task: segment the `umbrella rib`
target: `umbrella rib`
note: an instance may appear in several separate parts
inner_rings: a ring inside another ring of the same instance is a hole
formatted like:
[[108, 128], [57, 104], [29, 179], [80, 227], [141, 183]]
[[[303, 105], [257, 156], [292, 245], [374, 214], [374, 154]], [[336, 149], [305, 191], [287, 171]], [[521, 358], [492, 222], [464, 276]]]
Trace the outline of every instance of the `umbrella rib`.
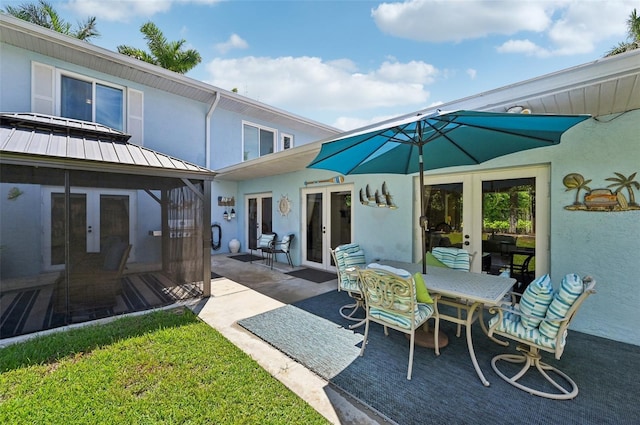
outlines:
[[[450, 142], [454, 146], [465, 155], [476, 163], [480, 163], [480, 161], [457, 143], [449, 137], [447, 133], [456, 129], [462, 126], [464, 124], [455, 123], [455, 127], [450, 129], [445, 132], [428, 122], [425, 122], [428, 126], [434, 130], [436, 135], [438, 135], [444, 138]], [[431, 137], [423, 141], [423, 145], [428, 143], [436, 137]]]

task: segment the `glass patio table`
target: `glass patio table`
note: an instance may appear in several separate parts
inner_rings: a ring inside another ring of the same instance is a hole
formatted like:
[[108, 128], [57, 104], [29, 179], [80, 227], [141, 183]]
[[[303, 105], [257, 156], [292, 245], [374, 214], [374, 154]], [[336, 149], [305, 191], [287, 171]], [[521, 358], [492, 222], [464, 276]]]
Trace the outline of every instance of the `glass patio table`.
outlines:
[[[466, 335], [468, 350], [475, 370], [482, 383], [486, 386], [490, 385], [479, 366], [475, 354], [471, 330], [474, 322], [479, 318], [481, 327], [484, 333], [487, 334], [487, 329], [482, 316], [484, 307], [499, 305], [515, 283], [516, 279], [480, 273], [467, 272], [440, 267], [427, 267], [427, 273], [423, 275], [426, 286], [430, 292], [440, 294], [442, 298], [437, 303], [455, 307], [458, 311], [458, 316], [440, 313], [440, 319], [458, 324], [458, 338], [461, 324], [466, 327]], [[422, 272], [422, 264], [393, 261], [379, 261], [379, 263], [406, 270], [413, 274]], [[492, 338], [496, 343], [507, 346], [508, 343]], [[466, 313], [463, 318], [460, 313], [462, 310]]]

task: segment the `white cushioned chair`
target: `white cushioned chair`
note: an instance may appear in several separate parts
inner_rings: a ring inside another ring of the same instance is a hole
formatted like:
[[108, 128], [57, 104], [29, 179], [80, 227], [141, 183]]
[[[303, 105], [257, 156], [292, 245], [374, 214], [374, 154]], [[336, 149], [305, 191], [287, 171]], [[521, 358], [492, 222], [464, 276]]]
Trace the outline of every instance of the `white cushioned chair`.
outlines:
[[253, 257], [253, 249], [260, 251], [263, 261], [265, 258], [264, 253], [266, 253], [267, 264], [269, 264], [270, 258], [271, 253], [274, 247], [277, 234], [275, 233], [266, 233], [259, 236], [256, 242], [256, 246], [249, 249], [252, 257]]
[[264, 248], [263, 251], [267, 252], [271, 257], [271, 269], [273, 269], [273, 265], [277, 260], [277, 253], [285, 254], [289, 265], [293, 268], [294, 267], [292, 261], [290, 251], [290, 247], [292, 242], [294, 238], [294, 234], [287, 234], [280, 240], [275, 240], [271, 248]]
[[357, 243], [346, 244], [340, 245], [330, 252], [336, 267], [338, 286], [338, 291], [346, 291], [355, 302], [340, 307], [339, 312], [342, 317], [348, 320], [359, 322], [349, 327], [352, 329], [364, 324], [364, 317], [356, 317], [356, 313], [360, 308], [364, 309], [364, 301], [358, 280], [357, 269], [362, 268], [366, 266], [365, 256], [364, 252]]
[[372, 263], [365, 269], [358, 269], [361, 287], [365, 298], [365, 307], [366, 313], [364, 337], [360, 354], [362, 356], [366, 347], [370, 323], [374, 322], [384, 326], [384, 332], [388, 337], [388, 327], [410, 335], [410, 347], [407, 380], [411, 379], [416, 330], [433, 317], [435, 321], [434, 334], [434, 340], [435, 354], [439, 354], [438, 338], [439, 326], [439, 317], [437, 311], [437, 300], [432, 304], [417, 303], [416, 294], [416, 284], [412, 275], [405, 270]]
[[[515, 293], [515, 299], [522, 297], [519, 303], [514, 302], [498, 307], [489, 308], [491, 313], [498, 313], [489, 320], [489, 337], [496, 335], [515, 341], [517, 345], [516, 350], [523, 354], [499, 354], [492, 359], [492, 366], [495, 372], [508, 383], [522, 390], [541, 397], [566, 400], [574, 398], [578, 393], [577, 384], [563, 372], [541, 360], [541, 351], [552, 353], [558, 361], [564, 350], [568, 328], [577, 311], [587, 297], [595, 292], [595, 279], [588, 277], [582, 279], [576, 274], [567, 274], [555, 293], [547, 274], [532, 281], [522, 295]], [[535, 368], [548, 382], [534, 388], [531, 379], [526, 385], [519, 381], [531, 368]], [[498, 366], [501, 361], [523, 365], [519, 371], [511, 376], [507, 376]], [[557, 377], [562, 378], [564, 386], [558, 381]]]

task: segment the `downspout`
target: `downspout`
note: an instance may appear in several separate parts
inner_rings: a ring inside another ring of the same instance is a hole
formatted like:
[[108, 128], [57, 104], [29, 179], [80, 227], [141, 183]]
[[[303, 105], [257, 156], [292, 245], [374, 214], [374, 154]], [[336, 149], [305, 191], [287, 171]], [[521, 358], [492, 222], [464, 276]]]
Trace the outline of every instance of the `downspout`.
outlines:
[[215, 92], [215, 99], [211, 105], [208, 112], [207, 112], [205, 124], [205, 166], [207, 169], [211, 169], [211, 118], [219, 102], [220, 98], [219, 92]]

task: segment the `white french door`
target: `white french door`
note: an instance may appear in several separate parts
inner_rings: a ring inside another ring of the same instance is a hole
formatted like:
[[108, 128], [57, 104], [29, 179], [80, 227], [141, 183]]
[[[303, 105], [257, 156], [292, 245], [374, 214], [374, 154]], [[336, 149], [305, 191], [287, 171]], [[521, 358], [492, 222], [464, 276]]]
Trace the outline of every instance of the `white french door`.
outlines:
[[[487, 251], [487, 239], [499, 235], [504, 239], [518, 239], [518, 245], [535, 251], [535, 276], [549, 272], [549, 169], [548, 165], [517, 168], [482, 171], [467, 173], [425, 176], [425, 214], [428, 221], [425, 240], [428, 251], [437, 246], [447, 246], [460, 247], [469, 251], [472, 259], [471, 272], [495, 272], [509, 264], [504, 252], [493, 254], [493, 264], [491, 260], [492, 253]], [[421, 230], [416, 222], [414, 226], [414, 258], [420, 259], [421, 254]], [[418, 200], [420, 195], [418, 177], [415, 177], [414, 195]], [[421, 216], [419, 202], [415, 201], [415, 217]]]
[[273, 207], [272, 194], [270, 193], [254, 194], [245, 196], [245, 211], [247, 211], [245, 224], [246, 232], [246, 238], [244, 246], [247, 247], [246, 252], [249, 252], [249, 248], [255, 249], [258, 237], [264, 233], [269, 233], [273, 232]]
[[302, 189], [302, 214], [303, 220], [301, 232], [301, 264], [315, 268], [331, 270], [335, 268], [331, 263], [330, 249], [334, 248], [341, 244], [350, 243], [353, 239], [353, 231], [351, 223], [353, 208], [352, 204], [353, 194], [353, 185], [337, 185], [331, 186]]
[[[72, 188], [70, 196], [71, 227], [69, 234], [69, 243], [72, 254], [100, 252], [102, 244], [110, 238], [117, 238], [125, 242], [132, 243], [132, 237], [135, 233], [136, 216], [135, 207], [136, 191], [84, 189]], [[43, 269], [48, 270], [58, 270], [64, 268], [65, 256], [65, 213], [65, 200], [64, 189], [59, 187], [44, 187], [42, 191], [43, 197], [42, 210], [43, 224]], [[134, 259], [133, 249], [129, 258]]]

